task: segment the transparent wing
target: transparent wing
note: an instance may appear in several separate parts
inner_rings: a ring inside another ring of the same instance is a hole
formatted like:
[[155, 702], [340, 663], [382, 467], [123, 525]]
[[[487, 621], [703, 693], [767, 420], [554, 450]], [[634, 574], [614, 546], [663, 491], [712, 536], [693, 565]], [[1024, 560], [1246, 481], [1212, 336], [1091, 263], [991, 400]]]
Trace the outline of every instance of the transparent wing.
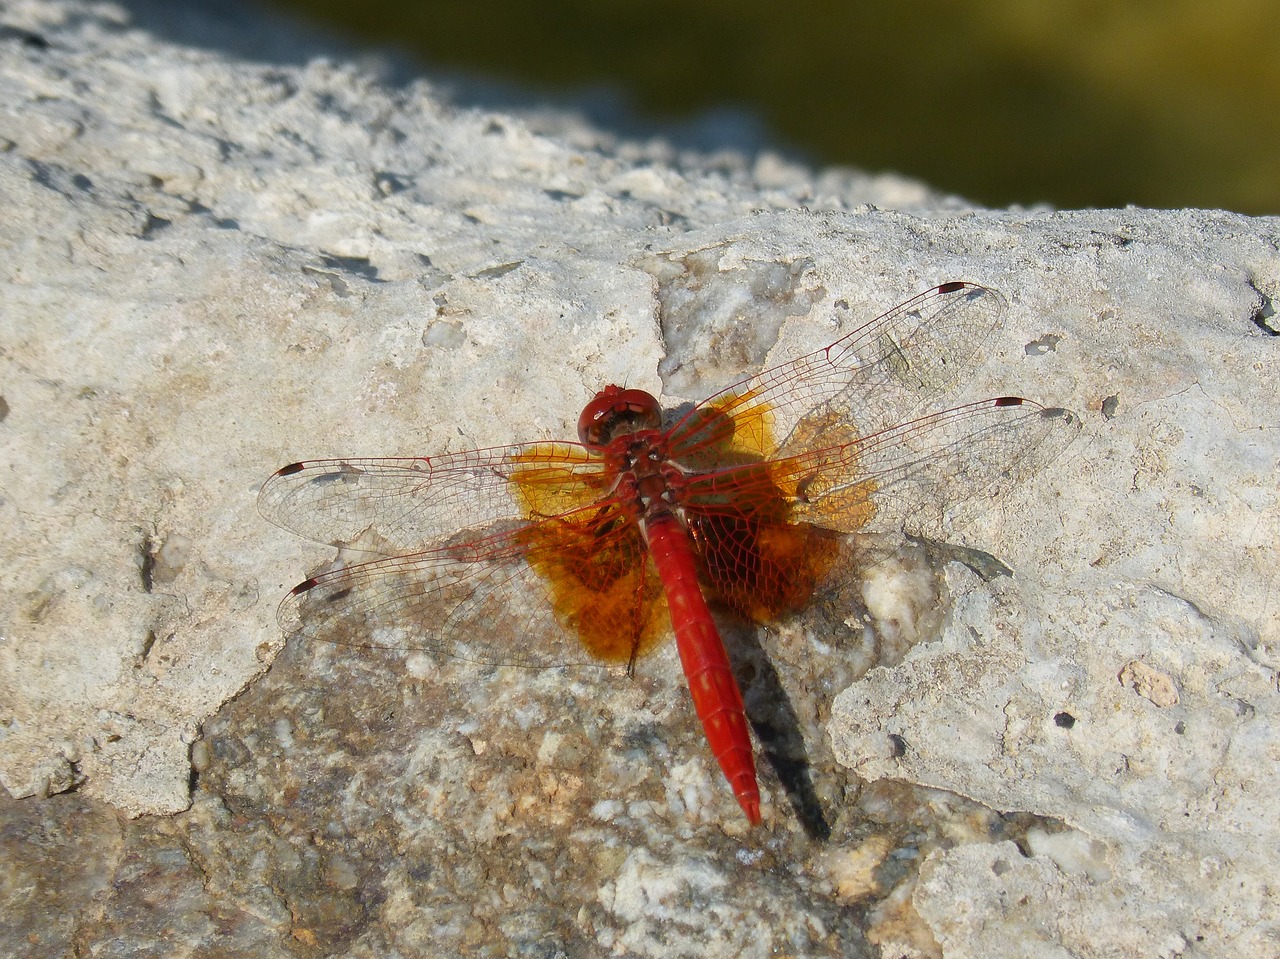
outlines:
[[284, 467], [269, 478], [259, 492], [258, 509], [268, 521], [323, 544], [349, 544], [369, 532], [376, 533], [380, 554], [415, 551], [444, 538], [526, 515], [532, 499], [543, 512], [571, 509], [598, 494], [600, 461], [578, 443], [543, 442], [416, 458], [354, 458], [305, 461]]
[[862, 435], [871, 435], [904, 420], [949, 387], [975, 366], [987, 339], [999, 323], [1005, 303], [997, 292], [971, 283], [950, 282], [917, 295], [835, 341], [827, 347], [752, 376], [695, 406], [671, 430], [673, 455], [696, 466], [723, 459], [735, 450], [746, 458], [772, 457], [786, 442], [806, 413], [841, 396], [844, 413]]
[[638, 526], [619, 522], [619, 503], [603, 502], [540, 522], [515, 526], [499, 533], [324, 573], [294, 587], [277, 614], [283, 632], [308, 640], [360, 647], [427, 650], [474, 662], [544, 667], [557, 665], [629, 661], [651, 649], [667, 630], [659, 583], [649, 566]]
[[690, 479], [681, 504], [703, 513], [730, 513], [773, 496], [789, 504], [791, 522], [803, 522], [843, 532], [905, 531], [914, 535], [936, 536], [945, 532], [950, 514], [957, 506], [972, 500], [993, 501], [1046, 466], [1076, 438], [1081, 427], [1077, 416], [1066, 410], [1046, 407], [1018, 397], [1001, 397], [924, 415], [868, 435], [858, 435], [839, 409], [827, 404], [799, 422], [775, 460], [714, 471]]
[[[965, 503], [981, 508], [1006, 496], [1012, 489], [1045, 468], [1080, 434], [1080, 420], [1067, 409], [1044, 407], [1023, 398], [1005, 397], [973, 403], [921, 417], [838, 448], [823, 447], [797, 455], [793, 474], [805, 485], [805, 501], [797, 504], [796, 519], [850, 532], [848, 522], [866, 512], [862, 503], [869, 498], [874, 509], [860, 530], [946, 536], [953, 511]], [[830, 461], [835, 452], [848, 464], [843, 470], [813, 468]]]

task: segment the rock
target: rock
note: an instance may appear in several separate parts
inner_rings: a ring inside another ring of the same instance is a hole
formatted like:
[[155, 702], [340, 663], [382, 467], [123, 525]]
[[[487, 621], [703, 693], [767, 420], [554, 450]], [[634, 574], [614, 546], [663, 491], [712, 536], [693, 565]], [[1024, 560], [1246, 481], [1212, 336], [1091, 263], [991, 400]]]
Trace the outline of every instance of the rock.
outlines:
[[[49, 0], [6, 5], [0, 21], [0, 251], [0, 451], [5, 587], [0, 599], [0, 780], [14, 798], [79, 791], [46, 811], [60, 822], [130, 816], [90, 864], [70, 840], [20, 867], [34, 884], [59, 882], [58, 857], [78, 857], [67, 901], [84, 921], [44, 932], [85, 953], [172, 936], [223, 953], [766, 955], [861, 955], [874, 943], [919, 955], [1262, 955], [1275, 940], [1277, 817], [1277, 429], [1277, 221], [1206, 211], [984, 211], [903, 180], [623, 142], [571, 119], [456, 108], [430, 82], [387, 83], [360, 67], [304, 55], [252, 58], [165, 37], [149, 9]], [[623, 677], [598, 671], [497, 669], [432, 656], [283, 643], [273, 610], [289, 587], [334, 556], [265, 524], [254, 510], [258, 487], [275, 468], [303, 457], [430, 454], [532, 439], [572, 437], [581, 406], [606, 382], [648, 388], [673, 407], [830, 339], [917, 291], [957, 278], [1001, 289], [1009, 306], [975, 367], [943, 402], [1016, 394], [1076, 411], [1084, 434], [1028, 483], [950, 514], [945, 542], [866, 541], [867, 603], [857, 579], [766, 635], [734, 635], [755, 673], [746, 695], [762, 739], [766, 829], [749, 831], [707, 753], [670, 645]], [[5, 951], [46, 955], [35, 910]], [[3, 801], [14, 830], [48, 834], [29, 806]]]

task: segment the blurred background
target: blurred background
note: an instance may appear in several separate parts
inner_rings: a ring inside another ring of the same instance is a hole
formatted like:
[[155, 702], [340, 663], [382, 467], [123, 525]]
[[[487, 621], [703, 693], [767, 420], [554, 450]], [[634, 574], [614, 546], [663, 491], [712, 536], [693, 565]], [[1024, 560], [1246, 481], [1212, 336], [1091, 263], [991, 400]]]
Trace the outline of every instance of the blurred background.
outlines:
[[870, 172], [896, 171], [987, 205], [1218, 207], [1254, 214], [1280, 214], [1280, 4], [1274, 0], [1126, 0], [1020, 0], [880, 2], [701, 0], [274, 0], [278, 10], [304, 16], [353, 41], [393, 47], [417, 60], [427, 75], [440, 71], [479, 77], [576, 106], [600, 125], [674, 134], [677, 142], [699, 147], [774, 148], [809, 163], [851, 165]]

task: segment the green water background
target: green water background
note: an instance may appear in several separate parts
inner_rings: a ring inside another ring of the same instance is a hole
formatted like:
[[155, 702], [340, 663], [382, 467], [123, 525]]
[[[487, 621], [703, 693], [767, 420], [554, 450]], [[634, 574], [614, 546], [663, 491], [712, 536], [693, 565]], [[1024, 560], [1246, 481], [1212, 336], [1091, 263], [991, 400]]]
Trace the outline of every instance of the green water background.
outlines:
[[466, 71], [559, 97], [602, 85], [623, 92], [631, 110], [654, 123], [677, 125], [717, 107], [743, 108], [763, 122], [771, 139], [812, 163], [901, 172], [991, 206], [1047, 202], [1062, 208], [1099, 206], [1220, 207], [1253, 214], [1280, 214], [1280, 0], [1111, 0], [1025, 0], [759, 3], [746, 0], [563, 0], [495, 2], [480, 0], [277, 0], [277, 5], [309, 16], [352, 38], [405, 50], [430, 70]]

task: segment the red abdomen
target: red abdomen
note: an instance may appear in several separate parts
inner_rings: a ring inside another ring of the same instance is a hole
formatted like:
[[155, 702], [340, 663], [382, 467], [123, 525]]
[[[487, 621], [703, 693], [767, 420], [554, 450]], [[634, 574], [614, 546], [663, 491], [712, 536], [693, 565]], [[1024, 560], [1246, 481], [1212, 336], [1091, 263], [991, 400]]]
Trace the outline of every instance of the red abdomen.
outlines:
[[695, 560], [687, 533], [672, 515], [658, 515], [647, 524], [648, 545], [667, 598], [672, 625], [694, 705], [711, 749], [751, 825], [760, 824], [760, 799], [743, 701], [722, 642], [698, 582]]

